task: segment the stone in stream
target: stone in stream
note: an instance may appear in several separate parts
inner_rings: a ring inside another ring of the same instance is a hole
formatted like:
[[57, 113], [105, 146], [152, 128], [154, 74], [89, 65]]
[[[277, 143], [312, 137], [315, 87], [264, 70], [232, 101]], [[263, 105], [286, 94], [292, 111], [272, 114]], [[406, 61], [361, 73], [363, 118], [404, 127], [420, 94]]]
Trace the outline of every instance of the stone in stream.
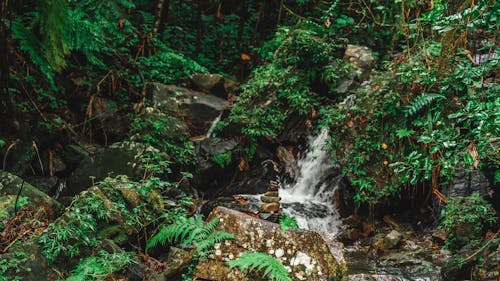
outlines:
[[269, 196], [263, 195], [260, 197], [262, 202], [267, 203], [279, 203], [280, 199], [279, 197], [275, 196]]
[[403, 236], [402, 234], [395, 230], [392, 230], [391, 232], [384, 237], [383, 243], [384, 249], [392, 249], [396, 247], [400, 242]]
[[260, 208], [259, 210], [260, 212], [269, 213], [275, 213], [279, 212], [280, 206], [280, 204], [276, 202], [272, 202], [274, 203], [263, 203]]
[[209, 280], [244, 281], [261, 281], [261, 276], [243, 273], [237, 269], [229, 269], [226, 261], [236, 259], [240, 254], [250, 251], [257, 251], [264, 252], [276, 258], [288, 269], [290, 277], [294, 280], [320, 281], [327, 280], [346, 280], [346, 265], [342, 251], [342, 245], [329, 235], [303, 229], [282, 231], [279, 224], [274, 223], [249, 216], [240, 212], [221, 207], [218, 207], [212, 211], [207, 221], [218, 217], [220, 221], [215, 230], [222, 230], [234, 234], [236, 238], [215, 245], [215, 252], [206, 259], [199, 262], [194, 272], [196, 278]]
[[264, 196], [274, 197], [278, 197], [279, 195], [278, 196], [278, 191], [269, 191], [267, 192], [266, 193], [265, 191]]

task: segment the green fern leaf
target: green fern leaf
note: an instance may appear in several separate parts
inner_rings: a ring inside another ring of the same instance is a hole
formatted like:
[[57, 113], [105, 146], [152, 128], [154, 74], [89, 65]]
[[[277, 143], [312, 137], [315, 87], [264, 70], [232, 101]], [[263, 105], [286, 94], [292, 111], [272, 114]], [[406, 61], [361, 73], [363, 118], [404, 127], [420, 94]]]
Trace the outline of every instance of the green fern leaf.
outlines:
[[424, 108], [430, 105], [434, 100], [440, 99], [444, 99], [446, 98], [442, 95], [438, 94], [426, 93], [422, 93], [421, 95], [416, 98], [412, 100], [408, 106], [406, 106], [406, 112], [407, 116], [412, 116], [414, 115]]
[[228, 264], [231, 269], [235, 267], [239, 267], [243, 271], [247, 270], [251, 271], [253, 270], [262, 271], [263, 277], [273, 281], [293, 281], [289, 276], [287, 271], [283, 264], [273, 257], [267, 254], [258, 252], [248, 252], [242, 254], [237, 260], [228, 261]]

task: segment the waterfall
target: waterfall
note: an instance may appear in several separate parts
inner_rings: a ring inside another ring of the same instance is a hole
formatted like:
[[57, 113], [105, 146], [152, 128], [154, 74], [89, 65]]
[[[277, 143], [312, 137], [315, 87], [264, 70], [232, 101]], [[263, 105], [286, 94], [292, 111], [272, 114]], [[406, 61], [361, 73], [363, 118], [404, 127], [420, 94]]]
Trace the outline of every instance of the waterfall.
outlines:
[[309, 138], [309, 148], [306, 154], [298, 160], [299, 173], [293, 183], [283, 184], [279, 191], [283, 212], [296, 218], [299, 225], [302, 228], [312, 229], [327, 232], [334, 235], [338, 232], [338, 227], [340, 224], [340, 219], [334, 205], [334, 194], [338, 186], [338, 176], [332, 178], [335, 174], [332, 165], [330, 154], [326, 151], [325, 147], [328, 137], [328, 131], [324, 129], [318, 136]]
[[210, 138], [217, 124], [220, 120], [222, 115], [222, 112], [220, 112], [220, 114], [216, 117], [217, 118], [213, 120], [211, 125], [205, 136], [206, 139]]

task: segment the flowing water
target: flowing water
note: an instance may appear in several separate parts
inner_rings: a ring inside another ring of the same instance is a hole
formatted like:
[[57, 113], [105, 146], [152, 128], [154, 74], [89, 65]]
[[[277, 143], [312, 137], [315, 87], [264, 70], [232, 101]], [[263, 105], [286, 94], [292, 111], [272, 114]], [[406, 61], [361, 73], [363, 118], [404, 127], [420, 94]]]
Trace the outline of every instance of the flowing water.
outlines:
[[220, 120], [222, 115], [222, 112], [220, 112], [220, 114], [216, 117], [217, 118], [213, 120], [211, 125], [205, 136], [206, 139], [210, 138], [217, 124]]
[[299, 159], [298, 164], [299, 171], [298, 175], [294, 181], [289, 183], [283, 183], [279, 191], [283, 212], [296, 218], [298, 223], [301, 228], [323, 231], [334, 235], [338, 232], [338, 228], [340, 223], [340, 218], [334, 206], [334, 195], [338, 186], [338, 177], [334, 168], [332, 168], [331, 155], [327, 152], [325, 147], [328, 137], [328, 130], [324, 130], [317, 136], [309, 138], [309, 150]]

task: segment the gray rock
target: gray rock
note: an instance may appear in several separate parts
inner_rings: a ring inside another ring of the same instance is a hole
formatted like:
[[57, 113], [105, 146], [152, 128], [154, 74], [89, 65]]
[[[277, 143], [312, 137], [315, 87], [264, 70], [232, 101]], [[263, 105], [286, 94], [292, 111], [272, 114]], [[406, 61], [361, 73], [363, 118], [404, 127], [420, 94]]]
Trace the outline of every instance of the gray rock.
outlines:
[[214, 119], [218, 117], [221, 112], [230, 108], [230, 105], [228, 101], [212, 95], [172, 85], [165, 85], [158, 83], [151, 83], [148, 88], [152, 96], [155, 107], [160, 108], [168, 108], [181, 114], [187, 122], [190, 128], [191, 136], [205, 135], [211, 126]]
[[225, 231], [235, 235], [235, 240], [229, 240], [215, 246], [215, 252], [206, 259], [199, 262], [193, 274], [198, 278], [212, 280], [256, 281], [262, 279], [255, 276], [250, 276], [236, 269], [230, 270], [226, 261], [236, 259], [242, 252], [259, 250], [268, 254], [278, 259], [289, 271], [290, 277], [294, 280], [307, 280], [311, 281], [328, 280], [346, 280], [346, 266], [342, 251], [342, 245], [334, 240], [331, 236], [307, 230], [289, 230], [284, 233], [278, 224], [258, 219], [236, 211], [219, 207], [212, 212], [208, 219], [219, 218], [220, 222], [215, 229]]
[[116, 143], [107, 148], [100, 148], [90, 157], [84, 159], [73, 172], [68, 179], [67, 184], [67, 189], [62, 192], [60, 196], [73, 196], [90, 187], [94, 182], [99, 181], [110, 175], [125, 175], [131, 178], [136, 178], [140, 177], [140, 165], [137, 158], [146, 151], [155, 150], [154, 148], [130, 141], [125, 141]]
[[478, 170], [471, 170], [464, 167], [459, 167], [454, 177], [453, 182], [448, 191], [448, 196], [456, 197], [459, 196], [470, 196], [473, 192], [477, 192], [483, 196], [488, 194], [490, 188], [490, 184], [487, 178]]
[[369, 79], [370, 74], [372, 69], [374, 65], [374, 58], [372, 52], [369, 48], [365, 46], [353, 45], [349, 44], [345, 52], [344, 57], [346, 59], [354, 66], [355, 70], [356, 76], [361, 82]]
[[227, 93], [225, 87], [225, 78], [218, 74], [210, 74], [200, 73], [194, 75], [190, 78], [190, 82], [193, 84], [194, 88], [204, 92], [210, 93], [218, 97], [226, 99]]
[[[49, 204], [56, 211], [62, 210], [62, 205], [58, 202], [50, 197], [46, 194], [38, 189], [27, 182], [18, 177], [14, 175], [4, 171], [0, 171], [0, 196], [9, 196], [7, 195], [15, 196], [19, 195], [28, 198], [28, 204], [34, 205], [40, 203], [38, 202], [43, 201]], [[21, 187], [22, 185], [22, 190], [19, 194]]]
[[392, 230], [391, 232], [384, 237], [384, 248], [387, 249], [392, 249], [396, 247], [400, 242], [403, 236], [402, 234], [395, 230]]

